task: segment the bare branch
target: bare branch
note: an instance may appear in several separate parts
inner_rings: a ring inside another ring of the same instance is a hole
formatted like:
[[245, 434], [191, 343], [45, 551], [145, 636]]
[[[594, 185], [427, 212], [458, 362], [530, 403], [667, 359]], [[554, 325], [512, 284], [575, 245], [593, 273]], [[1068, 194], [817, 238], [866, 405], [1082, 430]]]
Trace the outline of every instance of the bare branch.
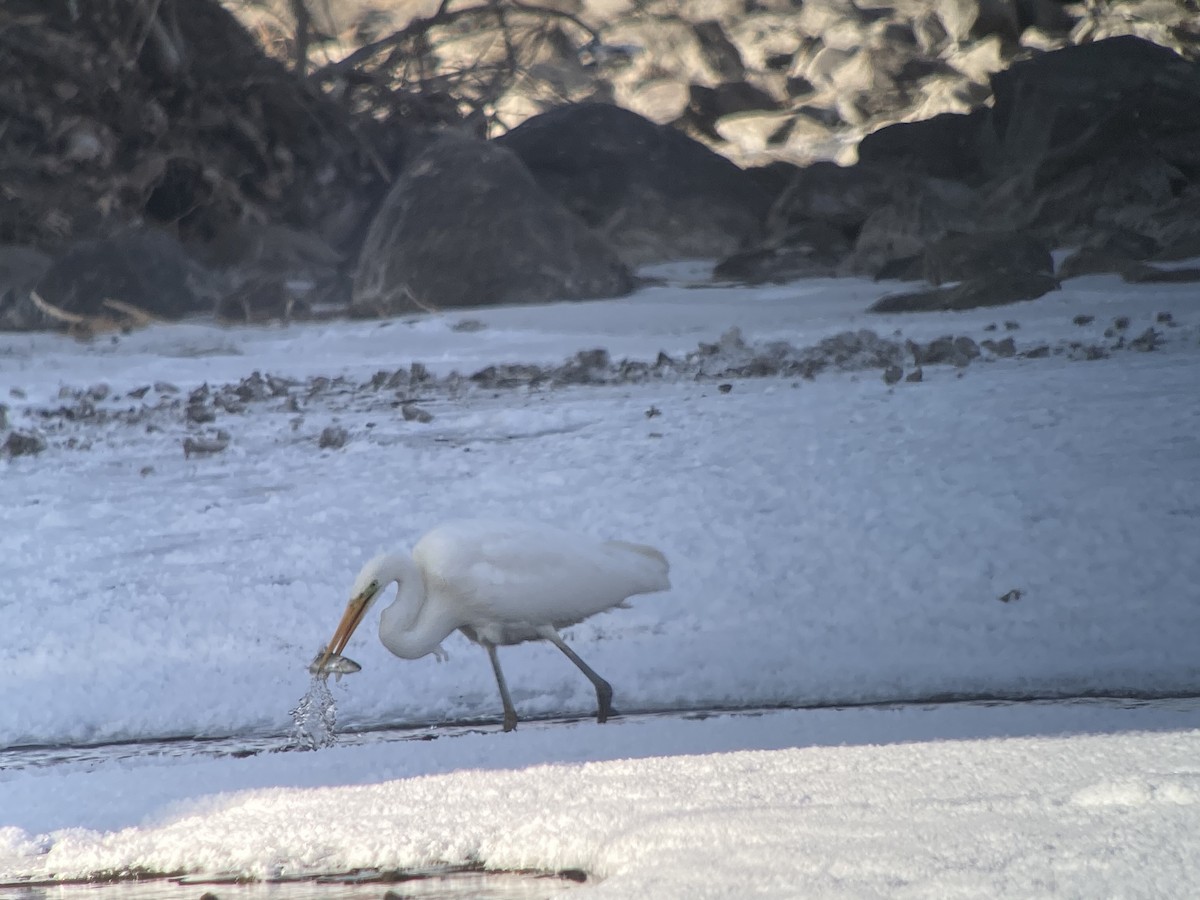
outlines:
[[308, 60], [308, 51], [311, 33], [311, 14], [305, 0], [290, 0], [290, 4], [295, 23], [295, 45], [293, 65], [293, 72], [302, 79], [306, 76]]
[[314, 72], [313, 77], [319, 80], [334, 77], [348, 69], [356, 68], [379, 53], [425, 33], [437, 26], [461, 19], [490, 14], [496, 15], [502, 29], [506, 29], [507, 22], [505, 12], [514, 11], [529, 15], [561, 19], [571, 23], [587, 33], [593, 42], [601, 43], [601, 33], [574, 14], [561, 10], [514, 0], [490, 0], [486, 3], [454, 10], [448, 10], [450, 0], [442, 0], [437, 9], [430, 17], [414, 19], [403, 28], [371, 43], [366, 44], [342, 59], [324, 66]]

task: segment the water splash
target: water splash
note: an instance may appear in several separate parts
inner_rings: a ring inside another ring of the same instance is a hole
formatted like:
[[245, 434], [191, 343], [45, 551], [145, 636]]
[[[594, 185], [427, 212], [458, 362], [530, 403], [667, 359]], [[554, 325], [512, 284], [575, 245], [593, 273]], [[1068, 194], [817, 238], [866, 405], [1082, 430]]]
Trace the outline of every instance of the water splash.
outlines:
[[333, 746], [337, 742], [336, 723], [336, 704], [332, 693], [328, 685], [328, 676], [323, 674], [313, 675], [308, 691], [291, 712], [293, 726], [290, 735], [296, 749], [315, 750]]

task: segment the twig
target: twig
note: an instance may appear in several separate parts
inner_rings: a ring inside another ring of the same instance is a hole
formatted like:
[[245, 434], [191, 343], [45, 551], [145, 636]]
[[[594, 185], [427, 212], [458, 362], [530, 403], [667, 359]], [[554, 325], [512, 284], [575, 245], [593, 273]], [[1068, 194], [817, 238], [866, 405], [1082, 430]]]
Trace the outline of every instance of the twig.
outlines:
[[44, 300], [36, 290], [30, 290], [30, 297], [35, 307], [46, 315], [56, 320], [72, 325], [80, 325], [88, 322], [88, 317], [78, 314], [70, 313]]
[[304, 0], [291, 0], [291, 8], [296, 24], [295, 48], [294, 57], [294, 72], [301, 80], [306, 76], [310, 35], [311, 14]]
[[492, 13], [496, 15], [503, 29], [505, 24], [504, 14], [506, 10], [561, 19], [570, 22], [587, 33], [593, 42], [601, 43], [600, 32], [572, 13], [557, 9], [513, 0], [495, 0], [482, 4], [449, 11], [449, 0], [442, 0], [437, 9], [431, 16], [414, 20], [401, 29], [362, 47], [340, 60], [328, 64], [315, 71], [312, 77], [321, 80], [333, 77], [346, 70], [354, 68], [382, 51], [425, 33], [438, 25], [464, 18]]
[[154, 324], [163, 323], [163, 319], [132, 304], [110, 298], [102, 301], [102, 305], [126, 316], [132, 320], [132, 324], [139, 327]]
[[149, 0], [141, 4], [145, 13], [144, 20], [141, 24], [140, 31], [135, 40], [131, 41], [130, 54], [125, 64], [128, 69], [136, 65], [137, 60], [141, 53], [158, 13], [162, 0]]

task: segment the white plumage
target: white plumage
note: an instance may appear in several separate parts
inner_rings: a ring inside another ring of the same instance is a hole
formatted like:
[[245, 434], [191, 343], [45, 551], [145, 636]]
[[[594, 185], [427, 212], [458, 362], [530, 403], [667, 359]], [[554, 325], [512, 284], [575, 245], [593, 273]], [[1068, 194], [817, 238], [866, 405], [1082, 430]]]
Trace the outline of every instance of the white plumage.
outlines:
[[611, 710], [611, 687], [564, 643], [557, 630], [623, 604], [630, 596], [669, 589], [668, 564], [663, 554], [653, 547], [619, 541], [601, 541], [540, 524], [480, 519], [455, 521], [438, 526], [421, 538], [411, 553], [387, 553], [368, 561], [355, 580], [350, 601], [321, 663], [341, 653], [371, 605], [393, 581], [398, 584], [396, 599], [381, 614], [379, 633], [382, 643], [399, 658], [414, 659], [429, 654], [444, 655], [440, 642], [457, 628], [488, 651], [505, 710], [504, 731], [515, 729], [517, 719], [496, 653], [496, 646], [545, 639], [559, 647], [593, 683], [597, 692], [599, 722], [604, 722]]

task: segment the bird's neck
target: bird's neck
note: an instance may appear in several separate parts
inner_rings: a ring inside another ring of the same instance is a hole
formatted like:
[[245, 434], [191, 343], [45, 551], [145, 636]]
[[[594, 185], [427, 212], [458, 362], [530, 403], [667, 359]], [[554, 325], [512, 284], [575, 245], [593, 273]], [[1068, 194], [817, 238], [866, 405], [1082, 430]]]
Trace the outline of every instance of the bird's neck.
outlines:
[[394, 579], [398, 585], [396, 598], [381, 614], [379, 634], [381, 641], [392, 654], [405, 659], [417, 659], [434, 651], [447, 636], [462, 624], [443, 604], [429, 601], [427, 590], [421, 571], [410, 558], [398, 555], [391, 560], [396, 569]]

